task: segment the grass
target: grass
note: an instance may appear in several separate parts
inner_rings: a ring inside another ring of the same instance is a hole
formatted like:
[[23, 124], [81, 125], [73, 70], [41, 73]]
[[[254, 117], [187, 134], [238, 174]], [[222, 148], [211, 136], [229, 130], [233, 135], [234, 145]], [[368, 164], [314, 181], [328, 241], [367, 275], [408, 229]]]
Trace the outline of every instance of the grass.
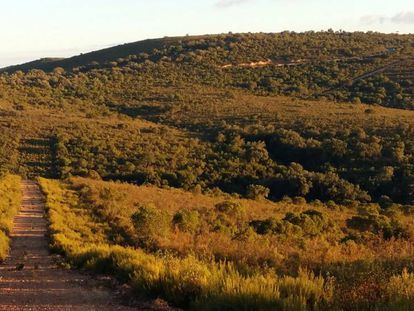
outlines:
[[20, 177], [12, 175], [7, 175], [0, 177], [0, 261], [4, 260], [7, 257], [9, 249], [9, 235], [12, 229], [14, 216], [16, 215], [21, 204], [22, 196], [21, 198], [20, 183]]
[[88, 268], [96, 272], [113, 274], [119, 279], [130, 282], [137, 293], [145, 293], [150, 296], [163, 298], [175, 305], [194, 310], [300, 310], [317, 309], [329, 303], [332, 297], [333, 286], [330, 281], [306, 271], [300, 271], [297, 277], [285, 276], [278, 276], [273, 269], [249, 269], [242, 271], [231, 262], [218, 262], [211, 260], [202, 260], [192, 255], [181, 256], [153, 254], [141, 249], [116, 243], [108, 235], [108, 223], [99, 217], [93, 209], [84, 208], [79, 200], [79, 193], [67, 187], [61, 182], [44, 179], [40, 179], [40, 184], [47, 197], [47, 206], [50, 219], [50, 225], [53, 249], [66, 255], [72, 265]]
[[[47, 197], [53, 248], [64, 255], [73, 266], [86, 268], [99, 273], [111, 274], [132, 285], [138, 295], [163, 298], [173, 304], [187, 309], [206, 310], [342, 310], [345, 305], [347, 310], [404, 310], [413, 299], [412, 289], [414, 285], [412, 255], [414, 247], [413, 237], [384, 239], [377, 235], [367, 235], [359, 240], [340, 241], [349, 233], [345, 221], [360, 213], [357, 208], [330, 207], [302, 202], [297, 203], [239, 199], [228, 195], [204, 195], [176, 189], [163, 189], [151, 186], [139, 186], [79, 178], [72, 178], [65, 181], [39, 180]], [[288, 212], [294, 212], [289, 216], [296, 221], [304, 221], [302, 228], [291, 231], [286, 235], [279, 233], [261, 235], [250, 231], [237, 231], [254, 219], [282, 219]], [[396, 220], [408, 227], [412, 226], [411, 214], [398, 213]], [[320, 231], [307, 215], [314, 215], [324, 231]], [[221, 226], [218, 231], [215, 223], [218, 219]]]

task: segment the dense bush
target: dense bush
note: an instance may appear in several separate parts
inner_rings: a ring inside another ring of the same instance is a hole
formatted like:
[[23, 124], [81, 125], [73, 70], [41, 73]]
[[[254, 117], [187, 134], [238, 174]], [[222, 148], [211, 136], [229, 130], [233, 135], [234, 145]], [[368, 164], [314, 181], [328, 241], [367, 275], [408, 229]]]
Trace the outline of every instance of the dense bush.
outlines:
[[347, 220], [347, 225], [349, 228], [357, 230], [363, 232], [371, 232], [375, 234], [383, 234], [385, 239], [389, 239], [393, 237], [403, 237], [406, 235], [405, 230], [398, 221], [389, 219], [387, 216], [381, 215], [371, 214], [367, 214], [369, 215], [355, 216]]
[[320, 212], [315, 210], [308, 210], [299, 214], [291, 213], [287, 213], [282, 220], [278, 220], [271, 218], [264, 220], [253, 220], [248, 224], [259, 234], [277, 234], [301, 236], [315, 236], [327, 233], [334, 229], [335, 225]]
[[168, 232], [170, 228], [171, 221], [169, 215], [163, 212], [159, 209], [152, 205], [141, 205], [135, 213], [131, 217], [133, 225], [136, 231], [140, 241], [141, 245], [147, 246], [152, 246], [157, 243], [158, 239], [163, 238]]
[[194, 211], [187, 209], [182, 209], [175, 214], [173, 218], [173, 224], [178, 227], [181, 231], [194, 233], [195, 232], [199, 229], [200, 223], [200, 214], [198, 211]]
[[[61, 178], [74, 175], [174, 187], [207, 191], [218, 188], [225, 192], [263, 197], [268, 193], [256, 187], [261, 186], [270, 189], [269, 199], [276, 200], [286, 196], [342, 203], [349, 201], [377, 201], [384, 194], [397, 204], [412, 204], [413, 161], [412, 126], [405, 118], [394, 117], [397, 111], [392, 111], [382, 120], [382, 112], [374, 107], [361, 106], [359, 102], [374, 102], [388, 107], [410, 108], [413, 91], [410, 73], [411, 37], [392, 34], [332, 32], [315, 32], [299, 33], [285, 32], [277, 34], [227, 34], [212, 36], [169, 38], [136, 44], [137, 54], [98, 61], [76, 68], [59, 69], [45, 73], [39, 70], [2, 75], [0, 81], [1, 98], [22, 115], [33, 113], [31, 107], [43, 107], [55, 112], [75, 112], [76, 120], [67, 124], [60, 119], [57, 126], [47, 126], [42, 129], [42, 135], [56, 134], [52, 157]], [[36, 164], [38, 173], [45, 174], [41, 160], [16, 161], [17, 141], [7, 141], [4, 154], [0, 154], [0, 167], [30, 172]], [[24, 132], [26, 126], [10, 115], [4, 125], [8, 137]], [[365, 73], [386, 66], [381, 75], [355, 79]], [[338, 106], [331, 102], [328, 107], [325, 100], [329, 98], [348, 102]], [[269, 60], [274, 63], [255, 67], [247, 64]], [[145, 119], [156, 123], [139, 125], [131, 119]], [[249, 97], [252, 92], [262, 95], [287, 95], [291, 97], [256, 96]], [[302, 102], [298, 98], [315, 97], [321, 100]], [[107, 122], [99, 122], [98, 118], [107, 118]], [[250, 90], [234, 91], [247, 86]], [[355, 120], [348, 117], [355, 113]], [[301, 169], [290, 163], [300, 164]]]

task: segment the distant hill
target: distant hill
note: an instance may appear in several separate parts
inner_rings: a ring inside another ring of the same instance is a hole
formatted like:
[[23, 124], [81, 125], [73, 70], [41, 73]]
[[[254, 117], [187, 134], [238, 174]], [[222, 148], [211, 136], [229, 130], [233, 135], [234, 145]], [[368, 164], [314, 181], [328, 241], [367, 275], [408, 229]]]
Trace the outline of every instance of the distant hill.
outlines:
[[0, 73], [5, 72], [13, 73], [20, 70], [26, 72], [32, 69], [40, 69], [46, 71], [52, 71], [54, 68], [61, 67], [67, 70], [70, 70], [76, 67], [84, 66], [94, 62], [103, 63], [117, 60], [118, 58], [122, 58], [131, 55], [136, 55], [142, 53], [150, 53], [155, 49], [159, 49], [168, 43], [179, 40], [179, 38], [164, 38], [160, 39], [150, 39], [121, 45], [101, 50], [95, 51], [64, 59], [65, 58], [46, 58], [15, 66], [11, 66], [0, 69]]
[[[39, 69], [49, 73], [61, 66], [68, 74], [87, 73], [103, 75], [113, 78], [113, 71], [123, 72], [126, 76], [133, 75], [143, 76], [147, 72], [150, 79], [156, 78], [164, 82], [170, 78], [172, 84], [179, 80], [192, 84], [196, 83], [216, 87], [226, 87], [244, 89], [260, 95], [281, 95], [302, 98], [318, 98], [349, 102], [373, 104], [395, 108], [414, 109], [413, 98], [413, 68], [414, 35], [408, 35], [335, 31], [308, 32], [300, 33], [286, 31], [279, 33], [233, 33], [198, 36], [168, 37], [140, 41], [108, 48], [64, 59], [54, 59], [48, 58], [16, 66], [0, 69], [0, 73], [5, 72], [12, 73], [19, 71], [27, 72], [33, 69]], [[36, 80], [42, 73], [32, 73], [37, 78], [30, 80], [32, 84], [55, 86], [64, 82], [54, 76], [50, 81]]]
[[[172, 37], [145, 40], [121, 45], [87, 53], [65, 59], [47, 58], [23, 64], [0, 69], [0, 73], [5, 72], [13, 73], [19, 70], [26, 72], [32, 69], [39, 69], [49, 72], [58, 66], [70, 71], [75, 68], [84, 67], [91, 69], [98, 67], [106, 66], [112, 62], [118, 62], [113, 67], [121, 63], [139, 58], [142, 61], [148, 59], [156, 62], [163, 59], [169, 59], [175, 61], [191, 58], [203, 58], [203, 62], [229, 68], [242, 64], [273, 62], [278, 65], [315, 61], [344, 60], [359, 60], [363, 58], [394, 53], [403, 47], [410, 46], [413, 40], [412, 36], [396, 35], [386, 35], [378, 33], [366, 33], [358, 32], [354, 33], [340, 32], [311, 32], [305, 33], [284, 32], [280, 33], [265, 33], [223, 34], [196, 36]], [[148, 54], [147, 57], [138, 57], [143, 54]]]
[[48, 66], [53, 66], [55, 65], [50, 65], [59, 62], [60, 62], [64, 60], [64, 58], [44, 58], [37, 60], [18, 65], [11, 66], [0, 69], [0, 72], [15, 72], [20, 70], [23, 71], [28, 71], [32, 69], [41, 69]]

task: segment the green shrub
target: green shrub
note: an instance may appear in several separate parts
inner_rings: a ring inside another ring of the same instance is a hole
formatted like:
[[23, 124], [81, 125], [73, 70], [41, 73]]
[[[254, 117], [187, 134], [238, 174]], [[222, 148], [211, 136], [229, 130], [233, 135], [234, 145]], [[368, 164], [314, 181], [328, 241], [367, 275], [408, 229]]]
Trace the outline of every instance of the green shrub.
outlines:
[[406, 237], [406, 232], [400, 223], [396, 220], [392, 220], [386, 216], [382, 215], [370, 214], [359, 216], [354, 216], [346, 221], [349, 228], [363, 232], [370, 232], [376, 234], [382, 234], [385, 239], [389, 239], [393, 237]]
[[239, 217], [244, 216], [246, 211], [244, 205], [243, 207], [240, 203], [233, 201], [225, 201], [215, 205], [216, 210], [227, 215], [235, 217]]
[[[325, 229], [331, 228], [331, 224], [324, 224], [316, 223], [312, 221], [306, 220], [306, 215], [304, 219], [304, 217], [289, 213], [285, 216], [289, 219], [278, 220], [273, 218], [269, 218], [264, 220], [253, 220], [249, 222], [249, 226], [258, 234], [262, 235], [269, 234], [281, 235], [290, 236], [295, 236], [299, 237], [304, 235], [317, 235], [324, 232]], [[297, 217], [301, 217], [301, 221], [297, 221]]]
[[169, 214], [162, 211], [156, 207], [152, 203], [147, 205], [140, 205], [135, 213], [131, 217], [132, 222], [138, 236], [139, 240], [141, 244], [147, 247], [156, 245], [159, 238], [165, 237], [168, 233], [170, 229], [171, 220]]
[[305, 198], [296, 196], [296, 197], [293, 198], [292, 201], [293, 199], [293, 204], [298, 205], [303, 205], [307, 203]]
[[268, 218], [270, 219], [260, 220], [253, 220], [249, 222], [249, 226], [252, 227], [257, 234], [263, 235], [271, 233], [273, 233], [275, 228], [277, 225], [278, 221], [276, 219]]
[[374, 215], [379, 215], [380, 213], [380, 207], [376, 204], [365, 204], [361, 206], [359, 206], [357, 210], [359, 215], [363, 216]]
[[181, 231], [194, 233], [198, 228], [200, 224], [200, 216], [199, 212], [190, 210], [188, 209], [182, 209], [175, 214], [173, 218], [173, 224], [181, 230]]
[[248, 199], [258, 200], [265, 199], [269, 196], [270, 192], [270, 189], [264, 186], [260, 185], [249, 185], [247, 189], [246, 195]]
[[332, 229], [334, 227], [333, 223], [320, 212], [312, 209], [299, 214], [291, 213], [287, 213], [283, 220], [301, 228], [304, 234], [308, 235], [313, 236], [324, 233], [328, 230]]

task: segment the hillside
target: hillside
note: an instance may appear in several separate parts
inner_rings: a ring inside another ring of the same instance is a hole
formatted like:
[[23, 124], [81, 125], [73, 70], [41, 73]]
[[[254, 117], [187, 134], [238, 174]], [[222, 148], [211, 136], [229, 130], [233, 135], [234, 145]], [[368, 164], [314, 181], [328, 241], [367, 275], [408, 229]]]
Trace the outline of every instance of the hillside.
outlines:
[[39, 181], [48, 206], [38, 205], [38, 213], [47, 210], [53, 251], [61, 253], [69, 266], [106, 274], [128, 284], [132, 296], [162, 298], [176, 307], [194, 310], [245, 310], [345, 310], [400, 310], [414, 302], [412, 265], [414, 192], [414, 142], [413, 35], [326, 31], [302, 33], [287, 32], [272, 34], [230, 34], [146, 40], [60, 60], [47, 59], [11, 68], [0, 74], [0, 186], [11, 192], [0, 199], [4, 225], [0, 223], [1, 257], [7, 254], [12, 216], [16, 215], [18, 176]]
[[[319, 32], [297, 33], [286, 32], [273, 34], [230, 34], [145, 40], [89, 53], [62, 60], [43, 60], [3, 69], [2, 71], [11, 73], [21, 70], [25, 72], [35, 68], [50, 72], [57, 68], [62, 68], [70, 73], [85, 72], [114, 69], [134, 70], [138, 67], [147, 67], [151, 64], [171, 71], [165, 74], [181, 75], [191, 81], [216, 87], [221, 86], [248, 90], [258, 95], [283, 95], [301, 98], [326, 98], [339, 101], [352, 101], [398, 108], [412, 109], [412, 90], [411, 67], [414, 43], [413, 35], [387, 35], [375, 33]], [[398, 79], [383, 81], [381, 74], [404, 67], [405, 74]]]
[[44, 58], [30, 62], [18, 65], [11, 66], [3, 68], [0, 69], [0, 73], [6, 72], [10, 73], [18, 71], [22, 71], [26, 72], [31, 70], [34, 69], [40, 69], [47, 68], [49, 65], [53, 67], [51, 68], [56, 68], [52, 65], [55, 63], [64, 60], [63, 58]]
[[[223, 194], [205, 195], [167, 188], [163, 189], [150, 186], [139, 187], [118, 183], [111, 183], [81, 178], [74, 178], [61, 182], [41, 179], [41, 185], [46, 194], [51, 220], [53, 248], [66, 254], [73, 265], [99, 271], [112, 271], [118, 278], [130, 280], [137, 291], [156, 294], [174, 304], [188, 309], [227, 310], [230, 304], [232, 310], [273, 310], [272, 306], [282, 304], [286, 310], [308, 310], [315, 308], [322, 310], [341, 310], [343, 305], [350, 302], [362, 309], [375, 307], [396, 310], [405, 304], [384, 298], [396, 294], [405, 275], [399, 277], [396, 273], [409, 257], [411, 244], [401, 240], [377, 240], [378, 234], [410, 234], [407, 226], [412, 225], [412, 214], [396, 215], [390, 211], [382, 213], [377, 205], [368, 205], [360, 209], [328, 206], [319, 203], [311, 204], [299, 201], [288, 201], [273, 203], [263, 199], [247, 200]], [[276, 277], [267, 269], [273, 269], [283, 274], [297, 268], [300, 264], [297, 278]], [[364, 240], [365, 244], [352, 242], [355, 235]], [[315, 276], [303, 269], [319, 270], [319, 276]], [[369, 298], [375, 292], [381, 297], [373, 302]], [[367, 218], [372, 225], [368, 230], [364, 224]], [[360, 263], [369, 259], [373, 264]]]
[[134, 59], [141, 54], [146, 54], [150, 57], [177, 57], [181, 54], [191, 52], [203, 57], [209, 62], [214, 61], [220, 62], [224, 65], [229, 64], [235, 65], [270, 59], [276, 63], [299, 63], [311, 60], [360, 60], [365, 57], [393, 53], [412, 44], [413, 36], [385, 35], [376, 33], [316, 32], [301, 33], [289, 32], [282, 33], [238, 34], [229, 34], [179, 37], [168, 37], [156, 39], [150, 39], [121, 45], [83, 54], [66, 59], [45, 59], [39, 61], [1, 69], [1, 71], [12, 73], [19, 70], [27, 71], [31, 69], [41, 69], [45, 71], [50, 71], [57, 67], [61, 67], [68, 70], [93, 64], [101, 66], [120, 59], [132, 57]]
[[[199, 188], [203, 191], [218, 190], [247, 196], [251, 187], [264, 187], [273, 201], [285, 196], [342, 203], [385, 201], [405, 205], [414, 203], [413, 174], [412, 112], [364, 105], [352, 95], [348, 102], [333, 103], [327, 93], [322, 96], [302, 96], [305, 86], [299, 92], [293, 91], [296, 79], [306, 77], [335, 84], [329, 77], [333, 72], [358, 76], [369, 68], [374, 74], [347, 85], [353, 88], [364, 80], [376, 77], [375, 68], [380, 67], [383, 74], [402, 67], [398, 59], [410, 60], [411, 37], [370, 33], [323, 33], [244, 34], [164, 39], [131, 44], [131, 48], [149, 48], [161, 43], [181, 41], [180, 46], [171, 46], [145, 54], [133, 55], [113, 63], [104, 63], [67, 72], [61, 69], [48, 72], [33, 70], [27, 73], [3, 74], [0, 79], [0, 95], [3, 101], [4, 152], [3, 169], [31, 176], [61, 177], [97, 175], [108, 180], [116, 179], [139, 184], [145, 183], [188, 189]], [[302, 47], [295, 52], [295, 57], [304, 59], [297, 65], [279, 67], [274, 63], [262, 66], [220, 67], [232, 59], [234, 64], [242, 64], [263, 58], [286, 57], [291, 45], [300, 43]], [[394, 96], [387, 101], [387, 85], [382, 82], [381, 101], [377, 105], [401, 107], [404, 102], [410, 109], [412, 93], [408, 83], [398, 88], [390, 83]], [[287, 79], [274, 84], [256, 84], [254, 88], [247, 88], [235, 82], [273, 73], [288, 75]], [[97, 52], [93, 55], [108, 55], [122, 47]], [[328, 47], [315, 54], [313, 47], [323, 43]], [[327, 72], [327, 78], [321, 80], [318, 73]], [[363, 96], [370, 97], [370, 92], [361, 90]], [[338, 89], [332, 89], [332, 93], [344, 94]], [[338, 57], [345, 57], [346, 61], [334, 61]], [[314, 91], [322, 90], [322, 86], [315, 86]]]
[[57, 59], [49, 58], [23, 64], [0, 69], [0, 72], [6, 72], [11, 73], [22, 70], [26, 72], [34, 69], [38, 69], [46, 71], [51, 71], [55, 68], [60, 67], [67, 70], [71, 70], [76, 67], [86, 66], [95, 63], [106, 63], [132, 55], [137, 55], [141, 53], [150, 53], [157, 49], [161, 49], [165, 46], [179, 40], [180, 39], [168, 38], [163, 39], [157, 39], [147, 40], [131, 43], [83, 54], [65, 59]]

